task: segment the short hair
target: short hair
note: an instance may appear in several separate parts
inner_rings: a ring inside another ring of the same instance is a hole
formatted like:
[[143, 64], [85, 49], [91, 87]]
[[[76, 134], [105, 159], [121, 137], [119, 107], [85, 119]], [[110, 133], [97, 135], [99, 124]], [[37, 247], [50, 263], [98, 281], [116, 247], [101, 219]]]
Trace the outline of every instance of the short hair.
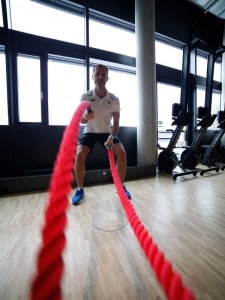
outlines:
[[100, 67], [101, 68], [105, 68], [105, 69], [107, 72], [108, 74], [108, 67], [106, 65], [100, 64], [98, 64], [94, 66], [93, 69], [93, 74], [95, 72], [96, 68]]

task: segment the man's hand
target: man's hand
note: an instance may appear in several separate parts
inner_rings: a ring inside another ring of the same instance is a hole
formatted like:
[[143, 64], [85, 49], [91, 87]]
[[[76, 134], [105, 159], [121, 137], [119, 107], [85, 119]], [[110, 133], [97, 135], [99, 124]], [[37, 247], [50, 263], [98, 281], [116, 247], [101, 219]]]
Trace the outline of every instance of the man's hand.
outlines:
[[113, 141], [114, 137], [115, 136], [109, 135], [106, 142], [104, 144], [107, 149], [112, 149], [113, 145]]
[[93, 110], [92, 109], [88, 109], [88, 111], [87, 109], [82, 117], [81, 123], [87, 123], [89, 120], [94, 119], [95, 115]]

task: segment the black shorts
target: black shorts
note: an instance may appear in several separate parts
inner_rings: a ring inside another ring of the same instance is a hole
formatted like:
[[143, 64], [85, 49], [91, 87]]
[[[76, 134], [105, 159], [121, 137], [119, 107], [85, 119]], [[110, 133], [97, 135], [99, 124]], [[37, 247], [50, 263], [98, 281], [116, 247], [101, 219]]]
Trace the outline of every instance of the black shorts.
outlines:
[[[87, 146], [91, 151], [95, 145], [95, 144], [99, 143], [105, 150], [107, 150], [104, 144], [107, 140], [109, 135], [109, 133], [98, 133], [100, 134], [94, 133], [84, 133], [80, 138], [78, 142], [78, 145], [83, 145]], [[113, 142], [113, 144], [120, 143], [120, 140], [115, 135]]]

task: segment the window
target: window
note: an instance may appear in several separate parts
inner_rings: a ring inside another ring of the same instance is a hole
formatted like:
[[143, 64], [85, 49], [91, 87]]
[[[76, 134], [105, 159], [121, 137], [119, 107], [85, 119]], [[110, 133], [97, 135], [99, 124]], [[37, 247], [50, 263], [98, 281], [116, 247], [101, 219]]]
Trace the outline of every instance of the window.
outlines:
[[196, 105], [197, 109], [200, 107], [205, 107], [205, 88], [199, 87], [197, 87], [196, 94]]
[[84, 45], [84, 18], [80, 15], [57, 8], [42, 4], [34, 1], [26, 0], [10, 0], [11, 8], [11, 25], [12, 29], [41, 36], [64, 41]]
[[2, 5], [0, 0], [0, 27], [3, 27], [3, 22], [2, 9]]
[[0, 125], [8, 125], [8, 114], [7, 97], [7, 93], [6, 76], [6, 66], [5, 53], [2, 51], [0, 51]]
[[[208, 61], [207, 57], [197, 55], [197, 75], [201, 76], [205, 78], [207, 77], [207, 71]], [[222, 110], [221, 106], [221, 93], [219, 92], [212, 91], [212, 93], [211, 114], [217, 114], [219, 110]], [[196, 107], [205, 107], [205, 88], [201, 87], [197, 87], [197, 92], [196, 94], [197, 98]], [[221, 82], [221, 67], [222, 63], [216, 62], [214, 64], [214, 69], [213, 80], [220, 82]], [[216, 119], [213, 123], [209, 128], [210, 129], [217, 129], [218, 124], [217, 117]]]
[[19, 122], [41, 122], [41, 97], [40, 74], [40, 58], [38, 57], [19, 54], [17, 57], [18, 79], [18, 98], [19, 118]]
[[96, 48], [104, 50], [122, 54], [127, 55], [133, 57], [136, 55], [135, 36], [134, 32], [112, 25], [97, 21], [90, 17], [89, 26], [90, 46]]
[[156, 48], [156, 63], [159, 64], [173, 68], [180, 70], [182, 70], [182, 64], [183, 54], [183, 50], [180, 48], [167, 44], [163, 42], [159, 41], [156, 40], [155, 46]]
[[161, 130], [166, 130], [172, 128], [171, 126], [172, 122], [172, 107], [173, 103], [180, 103], [180, 95], [181, 91], [180, 87], [165, 84], [161, 83], [157, 83], [157, 87], [158, 107], [158, 122], [161, 128]]
[[[206, 78], [207, 76], [207, 68], [208, 62], [207, 58], [199, 55], [197, 55], [197, 75]], [[221, 82], [221, 63], [217, 62], [215, 62], [214, 65], [214, 73], [213, 80], [220, 82]]]
[[[169, 130], [174, 130], [175, 128], [172, 124], [173, 121], [172, 116], [172, 107], [173, 103], [180, 103], [180, 95], [181, 91], [180, 87], [175, 86], [162, 83], [157, 83], [157, 87], [158, 107], [158, 137], [159, 143], [161, 147], [167, 147], [172, 135], [172, 134]], [[178, 141], [177, 146], [184, 146], [184, 141], [185, 137], [184, 133], [182, 133]]]
[[80, 102], [80, 98], [85, 89], [85, 74], [84, 63], [82, 62], [79, 63], [75, 60], [63, 57], [59, 57], [49, 56], [48, 65], [48, 97], [49, 125], [68, 125], [76, 109]]
[[221, 75], [222, 77], [221, 71], [222, 67], [222, 63], [215, 62], [214, 69], [214, 75], [213, 79], [216, 81], [221, 82]]
[[[218, 111], [222, 110], [221, 98], [221, 94], [213, 91], [212, 96], [211, 114], [217, 114], [218, 112]], [[198, 87], [197, 90], [197, 108], [200, 107], [205, 107], [205, 89]], [[217, 119], [216, 119], [213, 124], [208, 128], [211, 129], [216, 129], [218, 125], [218, 123]]]
[[[109, 79], [106, 85], [108, 91], [114, 94], [119, 98], [121, 111], [120, 112], [120, 126], [137, 126], [137, 122], [138, 118], [137, 113], [138, 109], [138, 105], [136, 93], [137, 92], [136, 83], [136, 76], [134, 68], [130, 68], [116, 64], [94, 60], [91, 62], [95, 64], [99, 63], [107, 65], [109, 69]], [[90, 71], [90, 76], [91, 88], [93, 88], [92, 71], [93, 73], [92, 67]]]
[[115, 70], [110, 70], [110, 76], [109, 74], [110, 79], [107, 85], [108, 89], [118, 97], [119, 97], [120, 101], [120, 105], [121, 109], [120, 114], [120, 126], [137, 126], [137, 122], [138, 118], [137, 114], [138, 108], [138, 103], [136, 93], [137, 92], [136, 85], [136, 75], [125, 71]]
[[[214, 114], [218, 114], [219, 111], [224, 109], [222, 109], [221, 100], [221, 94], [217, 92], [218, 93], [214, 92], [212, 94], [212, 98], [211, 113]], [[216, 119], [210, 128], [210, 129], [214, 129], [217, 130], [218, 122], [217, 117]]]
[[197, 55], [196, 60], [196, 75], [206, 78], [207, 74], [207, 58], [199, 55]]

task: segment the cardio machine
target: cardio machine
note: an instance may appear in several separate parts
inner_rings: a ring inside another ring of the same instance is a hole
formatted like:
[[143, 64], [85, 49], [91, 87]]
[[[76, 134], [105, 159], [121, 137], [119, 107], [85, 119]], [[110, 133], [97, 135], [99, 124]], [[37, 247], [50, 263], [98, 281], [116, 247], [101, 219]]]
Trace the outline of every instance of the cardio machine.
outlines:
[[[223, 46], [222, 46], [214, 52], [210, 54], [209, 54], [208, 58], [207, 69], [206, 86], [205, 101], [205, 107], [207, 110], [207, 112], [211, 112], [212, 98], [213, 83], [214, 67], [216, 59], [222, 55], [225, 51], [225, 47]], [[222, 122], [224, 118], [224, 112], [220, 111], [219, 114], [219, 118], [218, 120], [220, 124], [219, 127], [220, 129], [215, 136], [212, 142], [209, 146], [205, 146], [206, 150], [203, 158], [201, 162], [203, 164], [205, 164], [209, 166], [215, 164], [216, 160], [217, 160], [216, 156], [216, 152], [217, 146], [222, 137], [224, 133], [224, 123]], [[210, 171], [214, 170], [219, 171], [219, 167], [214, 167], [213, 169], [212, 167], [205, 170], [201, 170], [200, 174], [203, 175], [207, 170]], [[215, 119], [217, 115], [215, 115], [211, 117]]]
[[[199, 150], [199, 146], [204, 136], [207, 131], [208, 127], [210, 127], [213, 123], [217, 115], [215, 114], [211, 115], [210, 113], [207, 113], [203, 115], [203, 116], [196, 126], [195, 130], [196, 132], [194, 139], [190, 146], [182, 152], [181, 157], [181, 164], [184, 169], [195, 169], [200, 160]], [[204, 111], [204, 108], [200, 107], [199, 108], [199, 116], [202, 116], [201, 111]], [[196, 127], [200, 127], [199, 131]]]
[[160, 147], [160, 145], [158, 145], [159, 149], [162, 150], [159, 154], [158, 159], [158, 170], [161, 172], [172, 174], [174, 172], [172, 172], [176, 167], [179, 163], [176, 153], [173, 151], [180, 136], [182, 132], [184, 127], [188, 124], [189, 120], [190, 117], [192, 113], [184, 111], [179, 111], [180, 107], [179, 103], [174, 103], [172, 107], [172, 115], [173, 121], [171, 126], [176, 125], [176, 127], [174, 131], [172, 131], [173, 133], [167, 148]]
[[[173, 175], [173, 179], [176, 181], [177, 177], [186, 175], [191, 174], [194, 176], [201, 170], [195, 167], [199, 164], [200, 156], [198, 152], [199, 145], [203, 137], [206, 132], [208, 127], [214, 122], [216, 115], [206, 114], [205, 114], [196, 126], [196, 133], [194, 138], [193, 141], [190, 146], [185, 149], [181, 154], [180, 160], [177, 165], [179, 166], [182, 171], [180, 172], [175, 172]], [[204, 108], [199, 108], [199, 117], [204, 110]], [[201, 129], [197, 130], [197, 128], [199, 125]]]
[[[159, 146], [159, 150], [164, 150], [160, 152], [158, 156], [158, 171], [166, 173], [173, 174], [173, 178], [176, 178], [173, 170], [180, 164], [178, 159], [176, 153], [173, 151], [184, 127], [188, 125], [191, 121], [193, 113], [189, 111], [187, 103], [188, 95], [188, 89], [190, 81], [190, 57], [195, 45], [199, 40], [197, 37], [194, 37], [190, 43], [186, 44], [183, 48], [182, 76], [181, 81], [181, 89], [180, 104], [177, 103], [173, 104], [172, 111], [172, 116], [173, 120], [172, 125], [177, 125], [173, 133], [170, 141], [166, 149]], [[196, 172], [191, 171], [188, 173], [195, 175]]]
[[210, 171], [216, 170], [218, 173], [219, 169], [224, 170], [225, 165], [216, 165], [216, 163], [219, 159], [220, 152], [219, 149], [219, 144], [225, 132], [225, 111], [219, 111], [217, 115], [217, 117], [219, 124], [217, 127], [219, 128], [216, 133], [214, 137], [209, 145], [202, 145], [202, 149], [204, 149], [204, 153], [202, 158], [201, 161], [202, 164], [207, 166], [209, 168], [203, 169], [201, 170], [200, 174], [203, 175], [207, 172]]

